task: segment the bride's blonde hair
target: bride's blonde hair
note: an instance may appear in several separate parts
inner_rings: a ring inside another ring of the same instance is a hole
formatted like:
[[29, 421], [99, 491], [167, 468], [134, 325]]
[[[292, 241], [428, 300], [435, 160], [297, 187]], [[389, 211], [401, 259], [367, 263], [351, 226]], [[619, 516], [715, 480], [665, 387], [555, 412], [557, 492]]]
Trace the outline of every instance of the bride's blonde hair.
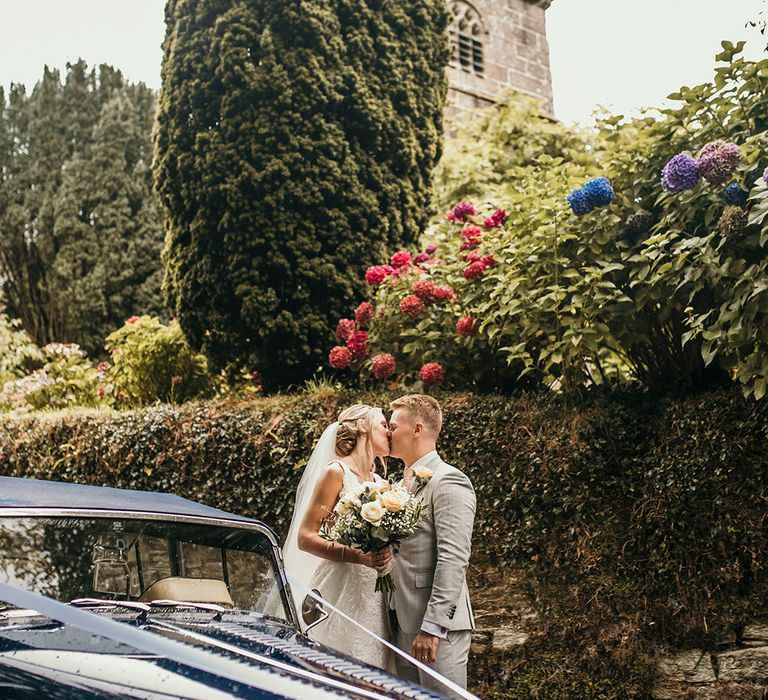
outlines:
[[364, 404], [356, 404], [343, 410], [338, 417], [338, 426], [336, 436], [335, 450], [337, 455], [342, 457], [349, 456], [353, 451], [361, 438], [365, 438], [365, 451], [370, 463], [374, 463], [374, 452], [372, 436], [372, 429], [376, 421], [384, 420], [384, 415], [382, 409]]

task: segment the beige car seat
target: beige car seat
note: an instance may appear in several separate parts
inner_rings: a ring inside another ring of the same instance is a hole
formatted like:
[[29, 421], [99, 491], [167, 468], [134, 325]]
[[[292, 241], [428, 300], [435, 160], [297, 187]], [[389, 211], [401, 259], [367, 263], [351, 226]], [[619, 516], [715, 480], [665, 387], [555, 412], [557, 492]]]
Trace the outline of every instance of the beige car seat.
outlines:
[[216, 604], [225, 607], [233, 608], [234, 604], [225, 582], [217, 579], [208, 579], [177, 577], [166, 577], [156, 581], [147, 588], [138, 599], [142, 602], [150, 602], [156, 600], [171, 600], [183, 602], [206, 603]]

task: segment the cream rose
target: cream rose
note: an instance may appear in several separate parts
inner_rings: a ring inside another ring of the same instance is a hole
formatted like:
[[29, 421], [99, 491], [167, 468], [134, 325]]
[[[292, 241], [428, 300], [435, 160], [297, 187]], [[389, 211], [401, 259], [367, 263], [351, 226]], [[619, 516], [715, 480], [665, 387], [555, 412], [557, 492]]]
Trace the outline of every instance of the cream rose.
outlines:
[[381, 495], [380, 500], [388, 512], [398, 512], [404, 508], [409, 499], [409, 495], [407, 492], [400, 490], [390, 490]]
[[419, 479], [428, 480], [432, 477], [434, 472], [428, 468], [423, 466], [420, 466], [414, 469], [414, 476]]
[[361, 515], [363, 519], [375, 526], [379, 525], [386, 511], [384, 507], [377, 499], [362, 506]]

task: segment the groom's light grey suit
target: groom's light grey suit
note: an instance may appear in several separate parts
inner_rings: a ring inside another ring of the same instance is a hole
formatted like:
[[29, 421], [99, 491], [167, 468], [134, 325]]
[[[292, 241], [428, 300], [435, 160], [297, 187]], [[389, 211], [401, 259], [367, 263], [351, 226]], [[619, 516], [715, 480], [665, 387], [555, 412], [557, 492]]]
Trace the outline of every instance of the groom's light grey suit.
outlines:
[[[475, 493], [469, 478], [461, 471], [443, 461], [436, 452], [424, 463], [419, 459], [415, 464], [433, 470], [432, 479], [415, 491], [424, 504], [429, 521], [421, 523], [415, 533], [404, 540], [395, 558], [393, 576], [397, 589], [390, 598], [390, 608], [394, 608], [393, 630], [397, 646], [410, 654], [411, 644], [420, 630], [440, 629], [447, 636], [440, 641], [434, 670], [466, 688], [467, 663], [474, 620], [466, 580], [466, 572], [471, 550], [471, 541], [476, 505]], [[427, 675], [398, 657], [398, 675], [451, 696], [450, 691]]]

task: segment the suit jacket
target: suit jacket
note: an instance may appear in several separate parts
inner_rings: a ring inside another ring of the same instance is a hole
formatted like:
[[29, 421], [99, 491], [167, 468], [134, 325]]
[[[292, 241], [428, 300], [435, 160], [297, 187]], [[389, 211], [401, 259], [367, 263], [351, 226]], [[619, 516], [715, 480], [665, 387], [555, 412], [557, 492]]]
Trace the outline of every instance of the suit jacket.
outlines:
[[429, 520], [421, 523], [415, 532], [403, 541], [397, 554], [392, 574], [397, 589], [392, 594], [389, 605], [396, 610], [399, 625], [405, 633], [417, 634], [425, 620], [451, 630], [474, 630], [474, 620], [466, 580], [466, 572], [471, 551], [471, 542], [476, 506], [475, 493], [468, 476], [436, 455], [424, 466], [434, 471], [432, 478], [415, 492], [423, 501]]

